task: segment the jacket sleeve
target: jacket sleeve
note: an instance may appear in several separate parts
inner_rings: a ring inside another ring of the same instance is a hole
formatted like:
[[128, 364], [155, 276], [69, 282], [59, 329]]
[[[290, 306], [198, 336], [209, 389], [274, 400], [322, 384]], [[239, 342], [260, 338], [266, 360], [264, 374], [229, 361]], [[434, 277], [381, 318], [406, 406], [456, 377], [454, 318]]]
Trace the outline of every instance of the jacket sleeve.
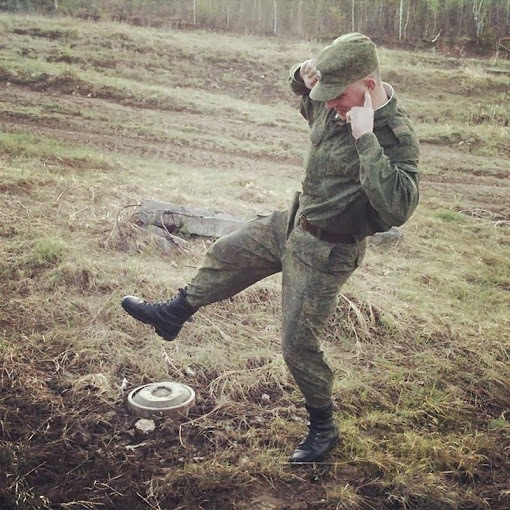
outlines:
[[310, 90], [305, 84], [299, 73], [302, 63], [297, 63], [290, 70], [289, 82], [291, 90], [297, 95], [301, 95], [300, 108], [300, 114], [309, 122], [311, 122], [313, 115], [313, 100], [311, 100], [309, 96]]
[[408, 140], [389, 151], [390, 157], [385, 153], [375, 134], [371, 132], [363, 135], [355, 142], [360, 161], [360, 182], [372, 206], [388, 226], [399, 226], [406, 222], [416, 209], [419, 199], [419, 184], [418, 173], [419, 145], [414, 133], [409, 132]]
[[302, 63], [298, 63], [293, 66], [290, 70], [289, 83], [292, 91], [297, 95], [308, 95], [310, 91], [306, 86], [304, 82], [299, 73]]

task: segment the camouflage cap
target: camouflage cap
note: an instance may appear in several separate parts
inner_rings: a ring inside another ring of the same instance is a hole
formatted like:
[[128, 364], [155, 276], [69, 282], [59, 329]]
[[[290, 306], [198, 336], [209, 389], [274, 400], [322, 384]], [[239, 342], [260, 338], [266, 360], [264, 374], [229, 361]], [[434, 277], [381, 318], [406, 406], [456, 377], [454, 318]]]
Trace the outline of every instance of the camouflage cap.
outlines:
[[311, 90], [310, 98], [319, 101], [328, 101], [341, 95], [346, 87], [366, 76], [378, 68], [379, 64], [375, 44], [366, 36], [360, 33], [349, 33], [336, 38], [331, 45], [325, 47], [317, 56], [316, 65], [319, 72], [319, 80]]

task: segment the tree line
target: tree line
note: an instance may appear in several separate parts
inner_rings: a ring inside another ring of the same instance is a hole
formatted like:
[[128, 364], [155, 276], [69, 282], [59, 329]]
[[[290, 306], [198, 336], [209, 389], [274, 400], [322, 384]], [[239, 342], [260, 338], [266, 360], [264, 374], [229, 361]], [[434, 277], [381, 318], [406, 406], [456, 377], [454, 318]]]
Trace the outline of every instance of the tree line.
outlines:
[[0, 9], [15, 11], [32, 11], [57, 12], [94, 19], [112, 19], [140, 24], [161, 26], [166, 24], [173, 25], [198, 26], [239, 32], [326, 40], [349, 31], [362, 31], [379, 42], [423, 45], [444, 44], [477, 47], [481, 50], [510, 52], [510, 0], [32, 0], [0, 0]]

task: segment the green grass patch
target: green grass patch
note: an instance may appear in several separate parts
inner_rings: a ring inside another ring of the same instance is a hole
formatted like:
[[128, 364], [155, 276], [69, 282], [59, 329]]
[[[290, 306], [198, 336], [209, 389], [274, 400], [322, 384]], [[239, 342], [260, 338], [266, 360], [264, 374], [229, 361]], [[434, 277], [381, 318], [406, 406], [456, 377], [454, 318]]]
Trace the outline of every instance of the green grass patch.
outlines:
[[24, 133], [0, 133], [0, 154], [4, 156], [8, 156], [12, 158], [36, 158], [44, 162], [76, 169], [90, 169], [105, 170], [113, 168], [113, 163], [97, 152], [86, 147], [72, 147], [56, 138]]
[[59, 263], [62, 259], [66, 252], [66, 245], [62, 240], [56, 239], [40, 239], [35, 241], [32, 247], [29, 251], [23, 258], [23, 264], [30, 268], [50, 267]]
[[438, 210], [434, 212], [434, 215], [438, 218], [448, 223], [455, 222], [462, 222], [466, 220], [465, 216], [458, 212], [450, 210]]

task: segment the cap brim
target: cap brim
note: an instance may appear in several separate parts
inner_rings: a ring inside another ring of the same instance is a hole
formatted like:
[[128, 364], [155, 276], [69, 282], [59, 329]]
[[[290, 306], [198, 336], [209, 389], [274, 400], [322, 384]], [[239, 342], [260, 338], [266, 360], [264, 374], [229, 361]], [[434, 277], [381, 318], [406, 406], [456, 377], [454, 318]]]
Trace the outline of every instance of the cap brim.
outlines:
[[342, 94], [346, 86], [340, 84], [328, 85], [324, 84], [318, 81], [312, 89], [309, 95], [310, 98], [316, 101], [328, 101], [336, 98]]

